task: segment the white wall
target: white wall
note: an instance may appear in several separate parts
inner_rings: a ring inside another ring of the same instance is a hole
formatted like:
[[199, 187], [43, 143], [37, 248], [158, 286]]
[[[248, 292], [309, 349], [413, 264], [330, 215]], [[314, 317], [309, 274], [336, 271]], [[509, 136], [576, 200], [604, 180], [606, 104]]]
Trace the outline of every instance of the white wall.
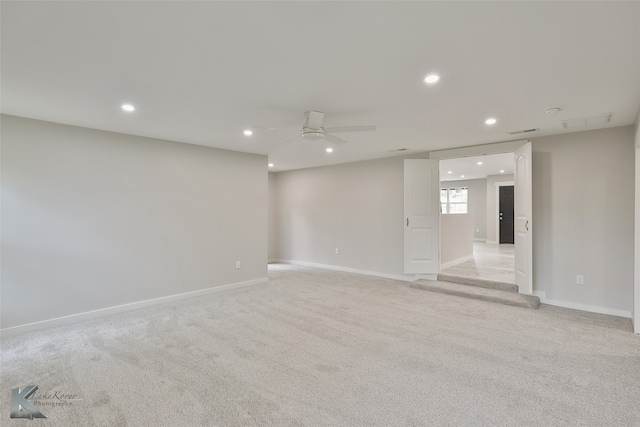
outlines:
[[[534, 289], [545, 292], [548, 299], [631, 312], [633, 299], [634, 201], [634, 159], [633, 126], [626, 126], [602, 130], [580, 132], [532, 139], [533, 161], [533, 207]], [[584, 274], [584, 285], [576, 285], [576, 274]]]
[[440, 218], [441, 241], [440, 242], [440, 256], [441, 268], [445, 268], [463, 261], [473, 258], [473, 246], [474, 214], [443, 214]]
[[[2, 284], [1, 293], [2, 329], [114, 306], [267, 277], [267, 158], [261, 156], [75, 127], [2, 115]], [[242, 269], [235, 269], [235, 260], [242, 260]]]
[[486, 228], [486, 217], [487, 211], [486, 207], [487, 197], [487, 190], [486, 179], [477, 179], [473, 180], [445, 181], [441, 182], [441, 188], [458, 187], [468, 187], [468, 212], [474, 215], [474, 239], [483, 241], [487, 239]]
[[[631, 312], [633, 303], [634, 152], [633, 145], [633, 126], [597, 130], [533, 139], [533, 160], [534, 290], [545, 292], [548, 300], [571, 303], [581, 307], [598, 307], [620, 312]], [[420, 155], [384, 159], [278, 173], [276, 191], [278, 198], [280, 237], [278, 258], [345, 267], [398, 275], [403, 274], [403, 157], [426, 158], [424, 153]], [[582, 274], [586, 277], [584, 286], [575, 285], [575, 274]], [[341, 255], [334, 255], [335, 247], [341, 247]]]
[[508, 174], [506, 175], [493, 175], [487, 176], [486, 183], [486, 220], [487, 242], [495, 243], [499, 242], [497, 226], [498, 213], [496, 191], [496, 183], [503, 182], [514, 181], [514, 174]]
[[[277, 173], [278, 228], [279, 232], [277, 258], [350, 268], [393, 275], [403, 275], [403, 229], [404, 225], [403, 198], [403, 159], [409, 156], [402, 156], [382, 159]], [[335, 255], [335, 248], [340, 248], [340, 255]]]

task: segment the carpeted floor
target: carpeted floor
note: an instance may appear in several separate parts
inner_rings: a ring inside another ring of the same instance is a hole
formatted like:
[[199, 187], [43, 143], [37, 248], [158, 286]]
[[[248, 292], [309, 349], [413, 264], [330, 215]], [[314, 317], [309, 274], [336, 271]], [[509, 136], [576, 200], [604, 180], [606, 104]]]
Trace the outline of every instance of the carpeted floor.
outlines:
[[[388, 426], [392, 425], [529, 426], [592, 425], [621, 426], [640, 425], [640, 337], [632, 333], [630, 320], [546, 306], [530, 310], [413, 289], [400, 281], [287, 265], [270, 266], [271, 282], [52, 329], [2, 339], [1, 420], [2, 426], [210, 426], [257, 425]], [[49, 418], [32, 421], [9, 419], [10, 388], [39, 384], [40, 409]], [[51, 406], [54, 392], [77, 395], [67, 406]]]

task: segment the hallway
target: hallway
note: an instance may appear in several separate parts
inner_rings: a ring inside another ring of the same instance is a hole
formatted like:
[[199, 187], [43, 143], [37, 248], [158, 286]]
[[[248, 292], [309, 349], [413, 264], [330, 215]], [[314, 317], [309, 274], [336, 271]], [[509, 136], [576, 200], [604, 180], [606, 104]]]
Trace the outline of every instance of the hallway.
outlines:
[[515, 283], [515, 248], [513, 244], [489, 244], [482, 242], [474, 242], [474, 259], [453, 266], [442, 270], [441, 273], [446, 275], [468, 277], [510, 283]]

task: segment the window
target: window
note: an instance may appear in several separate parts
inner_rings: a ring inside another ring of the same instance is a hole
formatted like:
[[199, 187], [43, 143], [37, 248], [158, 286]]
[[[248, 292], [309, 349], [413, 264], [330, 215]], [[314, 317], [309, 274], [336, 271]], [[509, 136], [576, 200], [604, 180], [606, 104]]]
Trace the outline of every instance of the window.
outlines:
[[468, 187], [456, 187], [454, 188], [441, 188], [441, 199], [442, 213], [458, 214], [467, 213]]

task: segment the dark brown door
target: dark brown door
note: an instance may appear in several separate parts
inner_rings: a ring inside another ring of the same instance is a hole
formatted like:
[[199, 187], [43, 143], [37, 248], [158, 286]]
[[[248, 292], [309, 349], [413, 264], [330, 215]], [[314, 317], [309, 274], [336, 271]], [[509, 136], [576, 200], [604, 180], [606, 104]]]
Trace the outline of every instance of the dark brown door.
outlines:
[[501, 186], [499, 189], [499, 221], [500, 225], [499, 234], [499, 243], [507, 243], [514, 244], [514, 186]]

